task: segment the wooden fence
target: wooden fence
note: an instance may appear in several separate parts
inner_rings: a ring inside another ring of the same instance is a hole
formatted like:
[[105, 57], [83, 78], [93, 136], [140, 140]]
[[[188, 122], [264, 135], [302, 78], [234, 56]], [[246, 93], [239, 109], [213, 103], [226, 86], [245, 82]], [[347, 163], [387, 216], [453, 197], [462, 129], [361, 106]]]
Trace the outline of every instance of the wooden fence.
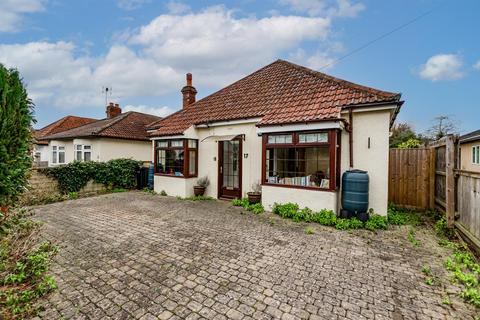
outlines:
[[480, 174], [466, 171], [459, 171], [457, 173], [458, 180], [457, 181], [457, 192], [458, 190], [457, 199], [457, 208], [459, 219], [455, 222], [455, 226], [478, 248], [480, 248]]
[[430, 196], [433, 185], [429, 175], [433, 170], [431, 158], [432, 150], [428, 148], [421, 148], [419, 149], [390, 149], [389, 176], [389, 201], [402, 206], [415, 209], [427, 209], [433, 206]]
[[[464, 236], [480, 251], [480, 174], [455, 169], [458, 151], [457, 140], [454, 136], [448, 136], [424, 148], [414, 149], [390, 149], [389, 176], [389, 202], [408, 208], [423, 209], [435, 209], [445, 213], [449, 228], [455, 226], [460, 232]], [[457, 213], [458, 220], [455, 222], [455, 213]]]

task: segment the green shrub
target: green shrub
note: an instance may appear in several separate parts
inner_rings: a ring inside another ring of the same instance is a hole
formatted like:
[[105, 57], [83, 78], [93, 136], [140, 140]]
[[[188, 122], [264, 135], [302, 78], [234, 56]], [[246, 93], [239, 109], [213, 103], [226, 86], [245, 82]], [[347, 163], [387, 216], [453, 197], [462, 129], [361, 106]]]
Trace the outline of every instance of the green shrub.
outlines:
[[436, 233], [439, 237], [452, 238], [454, 237], [454, 233], [453, 228], [448, 228], [446, 219], [444, 218], [446, 217], [443, 217], [435, 223], [435, 227], [434, 228]]
[[419, 215], [415, 212], [410, 210], [399, 209], [394, 206], [390, 205], [389, 204], [387, 215], [388, 224], [395, 225], [409, 225], [416, 226], [422, 223], [421, 222]]
[[293, 218], [297, 216], [297, 211], [298, 213], [299, 208], [298, 204], [293, 203], [279, 204], [275, 203], [273, 207], [273, 213], [277, 214], [283, 218]]
[[313, 214], [312, 218], [312, 222], [316, 222], [322, 225], [327, 226], [333, 226], [336, 224], [337, 218], [335, 214], [332, 210], [323, 209], [323, 210]]
[[378, 229], [386, 230], [388, 226], [388, 222], [386, 217], [374, 214], [373, 214], [365, 224], [365, 228], [371, 231], [380, 230]]
[[108, 187], [123, 189], [130, 189], [136, 187], [136, 171], [140, 168], [141, 162], [130, 159], [116, 159], [106, 162], [98, 162], [88, 161], [84, 162], [76, 161], [65, 165], [42, 169], [41, 172], [56, 179], [58, 182], [61, 192], [66, 193], [77, 192], [86, 185], [88, 181], [93, 180], [98, 183], [101, 183]]
[[232, 205], [235, 206], [240, 206], [249, 211], [250, 211], [255, 214], [260, 214], [264, 212], [265, 211], [263, 206], [261, 203], [251, 204], [249, 202], [247, 198], [243, 198], [241, 199], [236, 199], [232, 200]]
[[0, 222], [0, 283], [0, 319], [19, 319], [28, 318], [35, 313], [35, 300], [43, 296], [56, 288], [56, 284], [53, 278], [45, 274], [48, 270], [53, 257], [58, 249], [48, 241], [40, 241], [38, 230], [41, 224], [30, 219], [32, 213], [26, 210], [12, 211], [7, 218]]
[[30, 155], [30, 147], [32, 138], [31, 131], [31, 127], [35, 121], [33, 115], [34, 104], [28, 97], [27, 92], [23, 85], [21, 76], [17, 70], [6, 68], [0, 63], [0, 207], [12, 205], [27, 187], [28, 173], [32, 163], [32, 158]]
[[264, 212], [265, 211], [263, 205], [260, 203], [255, 203], [257, 204], [248, 205], [247, 210], [250, 211], [255, 214], [260, 214]]
[[469, 304], [470, 303], [478, 308], [480, 308], [480, 292], [478, 288], [467, 288], [461, 293], [461, 297], [466, 300]]
[[198, 196], [194, 196], [182, 198], [183, 197], [178, 197], [176, 198], [180, 200], [195, 201], [209, 201], [214, 200], [214, 198], [209, 196], [199, 195]]
[[232, 205], [235, 206], [240, 206], [245, 208], [245, 207], [249, 205], [249, 202], [247, 198], [242, 198], [240, 199], [236, 199], [232, 200]]
[[363, 222], [358, 219], [354, 217], [350, 219], [337, 219], [335, 227], [336, 229], [340, 230], [359, 229], [364, 227], [364, 226]]
[[160, 193], [161, 196], [168, 196], [167, 192], [164, 190], [163, 189]]

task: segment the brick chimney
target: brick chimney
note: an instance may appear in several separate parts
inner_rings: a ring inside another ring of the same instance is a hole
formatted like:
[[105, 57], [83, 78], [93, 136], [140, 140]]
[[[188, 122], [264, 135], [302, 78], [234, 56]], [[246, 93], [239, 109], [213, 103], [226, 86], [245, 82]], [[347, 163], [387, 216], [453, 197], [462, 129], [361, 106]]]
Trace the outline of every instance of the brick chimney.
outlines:
[[106, 107], [106, 114], [109, 119], [117, 116], [121, 114], [122, 112], [122, 110], [118, 104], [111, 102]]
[[181, 91], [183, 96], [183, 109], [185, 109], [196, 101], [196, 97], [197, 91], [192, 85], [192, 74], [187, 72], [186, 77], [187, 83], [185, 87], [183, 87]]

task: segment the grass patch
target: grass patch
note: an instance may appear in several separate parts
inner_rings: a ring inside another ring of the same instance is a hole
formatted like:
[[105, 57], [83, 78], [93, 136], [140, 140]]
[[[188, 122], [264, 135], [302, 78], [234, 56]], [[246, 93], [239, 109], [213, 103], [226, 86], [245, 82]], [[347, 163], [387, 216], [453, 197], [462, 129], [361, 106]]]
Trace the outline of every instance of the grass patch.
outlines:
[[9, 212], [6, 216], [1, 217], [0, 228], [0, 319], [19, 319], [28, 318], [35, 315], [38, 311], [34, 306], [36, 300], [58, 288], [54, 279], [46, 274], [49, 268], [52, 257], [56, 254], [57, 248], [49, 242], [41, 239], [39, 233], [40, 223], [31, 220], [32, 212], [22, 209]]
[[416, 239], [415, 231], [414, 227], [411, 227], [409, 230], [407, 237], [408, 241], [413, 245], [415, 246], [419, 246], [420, 245], [420, 241]]
[[417, 226], [421, 224], [422, 220], [417, 212], [410, 210], [400, 209], [392, 205], [389, 205], [387, 215], [387, 220], [388, 224], [395, 225], [408, 225]]
[[305, 234], [310, 235], [314, 234], [315, 232], [314, 228], [310, 227], [306, 227], [304, 230]]

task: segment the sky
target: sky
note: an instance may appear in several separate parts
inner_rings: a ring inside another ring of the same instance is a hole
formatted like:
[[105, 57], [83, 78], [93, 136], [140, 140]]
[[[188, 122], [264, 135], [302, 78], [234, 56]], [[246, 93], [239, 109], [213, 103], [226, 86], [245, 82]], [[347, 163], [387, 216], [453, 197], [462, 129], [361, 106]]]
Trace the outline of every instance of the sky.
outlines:
[[[0, 0], [0, 63], [21, 71], [30, 97], [35, 104], [36, 128], [40, 128], [66, 115], [73, 115], [97, 118], [105, 118], [105, 99], [119, 103], [124, 111], [132, 110], [165, 116], [181, 108], [181, 89], [185, 84], [185, 73], [192, 72], [198, 100], [280, 58], [350, 81], [383, 90], [401, 93], [405, 102], [397, 121], [410, 123], [419, 132], [426, 131], [436, 116], [447, 115], [453, 119], [461, 134], [480, 129], [480, 104], [477, 99], [480, 83], [479, 0], [262, 0], [212, 1], [104, 0]], [[105, 87], [113, 88], [106, 98], [103, 92]]]

